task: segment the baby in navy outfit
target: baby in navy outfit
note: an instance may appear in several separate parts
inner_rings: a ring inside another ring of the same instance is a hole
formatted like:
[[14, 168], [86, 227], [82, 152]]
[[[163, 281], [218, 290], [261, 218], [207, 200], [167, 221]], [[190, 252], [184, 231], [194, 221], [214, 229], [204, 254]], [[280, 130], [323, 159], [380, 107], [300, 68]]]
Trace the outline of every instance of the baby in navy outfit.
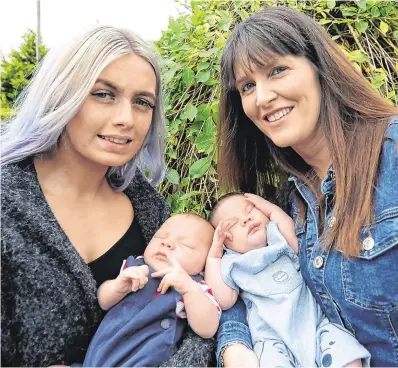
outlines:
[[143, 257], [130, 257], [123, 263], [120, 275], [115, 279], [106, 281], [98, 288], [98, 300], [102, 309], [109, 310], [91, 342], [83, 366], [158, 366], [168, 359], [176, 350], [176, 346], [183, 334], [187, 321], [194, 332], [204, 338], [211, 338], [217, 331], [221, 310], [211, 290], [205, 283], [200, 275], [204, 268], [208, 252], [211, 246], [214, 233], [212, 225], [202, 217], [192, 214], [184, 214], [171, 217], [163, 224], [147, 246]]

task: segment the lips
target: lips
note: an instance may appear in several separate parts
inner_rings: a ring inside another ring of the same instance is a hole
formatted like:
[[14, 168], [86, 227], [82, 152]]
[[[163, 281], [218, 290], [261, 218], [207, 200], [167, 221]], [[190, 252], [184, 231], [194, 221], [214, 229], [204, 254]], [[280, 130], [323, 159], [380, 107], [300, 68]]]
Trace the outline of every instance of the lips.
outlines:
[[255, 223], [250, 225], [248, 230], [248, 234], [250, 234], [257, 231], [259, 229], [260, 225], [260, 223]]
[[131, 142], [131, 140], [129, 137], [111, 136], [98, 135], [98, 137], [102, 139], [116, 144], [123, 145], [127, 144]]
[[163, 252], [162, 252], [158, 251], [160, 252], [155, 253], [155, 257], [158, 257], [168, 259], [167, 255]]

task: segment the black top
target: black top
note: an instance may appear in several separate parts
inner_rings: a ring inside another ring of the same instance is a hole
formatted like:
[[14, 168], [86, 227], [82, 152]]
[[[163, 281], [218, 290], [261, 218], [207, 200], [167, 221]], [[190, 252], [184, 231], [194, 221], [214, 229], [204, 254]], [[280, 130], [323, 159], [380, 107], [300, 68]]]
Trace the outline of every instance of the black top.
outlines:
[[88, 265], [92, 272], [98, 288], [105, 280], [113, 279], [117, 277], [120, 271], [123, 261], [130, 256], [138, 257], [137, 256], [143, 255], [146, 246], [145, 241], [135, 217], [134, 217], [133, 221], [124, 235], [106, 252], [98, 258], [88, 264]]

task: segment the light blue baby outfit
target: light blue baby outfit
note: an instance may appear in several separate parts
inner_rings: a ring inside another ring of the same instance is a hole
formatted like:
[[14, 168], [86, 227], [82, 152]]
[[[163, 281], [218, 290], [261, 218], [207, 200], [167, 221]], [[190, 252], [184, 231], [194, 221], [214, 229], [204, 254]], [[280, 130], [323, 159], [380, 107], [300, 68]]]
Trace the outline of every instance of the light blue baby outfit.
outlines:
[[357, 359], [362, 359], [363, 366], [369, 366], [370, 354], [350, 333], [337, 324], [331, 323], [326, 318], [305, 284], [301, 275], [298, 258], [279, 231], [276, 223], [270, 222], [267, 227], [267, 238], [268, 246], [253, 250], [243, 254], [227, 249], [222, 259], [222, 276], [225, 283], [232, 288], [238, 291], [247, 308], [248, 320], [255, 352], [260, 362], [260, 366], [275, 367], [306, 367], [313, 366], [328, 367], [332, 366], [341, 367]]

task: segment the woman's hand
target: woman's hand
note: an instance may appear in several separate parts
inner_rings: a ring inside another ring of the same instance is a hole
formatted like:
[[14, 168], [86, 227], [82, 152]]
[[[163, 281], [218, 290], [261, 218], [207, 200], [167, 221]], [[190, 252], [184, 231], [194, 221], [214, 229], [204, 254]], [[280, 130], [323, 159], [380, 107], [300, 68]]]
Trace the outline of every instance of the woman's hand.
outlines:
[[281, 208], [257, 195], [249, 193], [244, 194], [246, 200], [253, 205], [272, 221], [277, 224], [280, 232], [284, 237], [290, 246], [297, 255], [298, 252], [298, 243], [295, 231], [294, 222], [291, 217], [284, 212]]
[[224, 350], [223, 355], [224, 367], [246, 367], [255, 368], [259, 367], [258, 359], [255, 353], [244, 345], [240, 343], [236, 343], [238, 344], [233, 344], [229, 346]]

